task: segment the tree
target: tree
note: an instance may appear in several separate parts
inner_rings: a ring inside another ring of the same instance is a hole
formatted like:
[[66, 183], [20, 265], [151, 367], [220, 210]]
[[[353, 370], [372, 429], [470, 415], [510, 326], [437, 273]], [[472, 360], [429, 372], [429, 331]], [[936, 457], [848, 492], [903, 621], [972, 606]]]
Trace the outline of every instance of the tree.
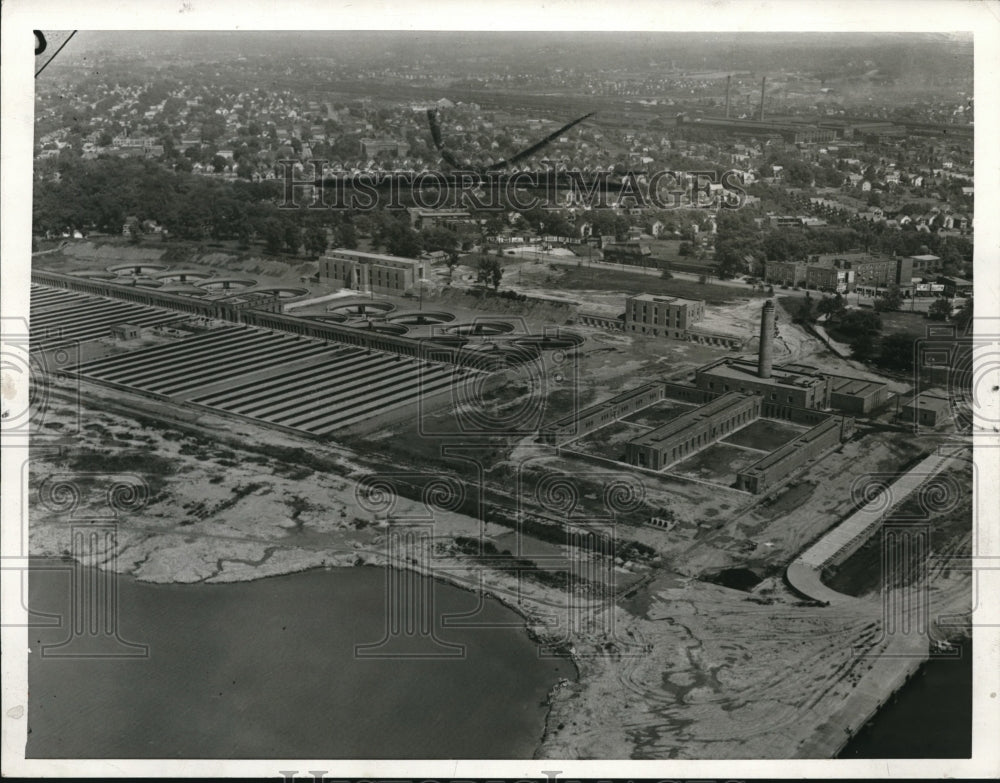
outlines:
[[480, 257], [477, 272], [477, 282], [487, 285], [492, 285], [495, 291], [497, 290], [501, 281], [503, 273], [503, 269], [497, 257], [484, 255]]
[[914, 349], [915, 337], [902, 333], [895, 333], [884, 337], [881, 342], [880, 350], [875, 362], [880, 366], [887, 369], [903, 371], [910, 371], [914, 365]]
[[850, 310], [842, 317], [839, 330], [850, 338], [866, 335], [873, 337], [880, 332], [882, 327], [881, 319], [877, 313], [869, 310]]
[[687, 256], [691, 254], [692, 247], [690, 242], [682, 241], [678, 248], [678, 256]]
[[862, 333], [855, 336], [850, 343], [853, 358], [863, 361], [869, 359], [874, 354], [875, 346], [875, 342], [874, 335], [870, 333]]
[[898, 311], [902, 302], [902, 296], [898, 287], [892, 285], [880, 296], [875, 300], [874, 305], [875, 310], [879, 312]]
[[323, 226], [313, 225], [306, 230], [304, 236], [304, 242], [307, 253], [313, 257], [318, 257], [326, 251], [328, 244], [326, 229]]
[[452, 250], [447, 253], [446, 261], [449, 277], [449, 284], [452, 279], [454, 271], [454, 267], [457, 265], [459, 256], [456, 251]]
[[813, 310], [813, 300], [808, 296], [800, 302], [793, 319], [795, 322], [808, 325], [814, 323], [816, 319], [816, 315]]
[[960, 334], [965, 334], [968, 330], [971, 324], [973, 317], [973, 300], [970, 296], [964, 302], [959, 312], [953, 317], [952, 321], [956, 326]]
[[842, 295], [839, 293], [832, 297], [824, 296], [818, 304], [817, 309], [818, 313], [822, 315], [826, 315], [830, 318], [836, 318], [842, 315], [846, 309], [846, 304]]
[[281, 251], [284, 240], [284, 234], [282, 226], [280, 222], [277, 218], [270, 218], [264, 223], [262, 231], [266, 247], [268, 253], [276, 255]]
[[928, 317], [932, 320], [941, 321], [945, 321], [949, 319], [951, 315], [952, 307], [951, 301], [946, 298], [937, 298], [930, 306], [928, 310]]
[[301, 228], [296, 222], [289, 220], [286, 224], [283, 231], [283, 237], [285, 246], [289, 253], [294, 255], [298, 253], [303, 241]]
[[338, 226], [336, 231], [337, 241], [339, 246], [348, 249], [353, 249], [357, 248], [357, 234], [353, 223], [349, 222], [345, 222]]
[[392, 255], [414, 258], [420, 255], [423, 248], [420, 236], [410, 226], [408, 222], [395, 219], [390, 219], [383, 230], [383, 235], [387, 252]]

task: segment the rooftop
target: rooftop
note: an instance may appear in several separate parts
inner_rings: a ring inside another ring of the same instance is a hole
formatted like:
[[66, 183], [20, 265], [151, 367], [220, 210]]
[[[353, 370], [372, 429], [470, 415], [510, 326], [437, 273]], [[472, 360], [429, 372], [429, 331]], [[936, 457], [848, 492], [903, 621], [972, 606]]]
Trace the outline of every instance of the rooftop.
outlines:
[[380, 254], [361, 251], [344, 248], [336, 248], [328, 251], [328, 254], [340, 254], [353, 259], [375, 261], [384, 261], [399, 262], [414, 265], [422, 263], [419, 260], [415, 259], [384, 254]]
[[638, 301], [658, 303], [678, 305], [699, 304], [704, 304], [703, 300], [697, 300], [687, 299], [679, 297], [661, 296], [650, 294], [641, 294], [630, 298]]
[[951, 403], [948, 399], [925, 393], [912, 398], [904, 404], [907, 407], [929, 410], [933, 410], [939, 413], [946, 412], [950, 407]]
[[863, 396], [877, 391], [886, 387], [884, 383], [851, 377], [830, 375], [832, 382], [832, 392], [842, 394], [847, 394], [859, 396]]
[[752, 381], [758, 384], [781, 386], [792, 386], [803, 388], [825, 383], [825, 378], [814, 371], [810, 372], [784, 367], [772, 367], [771, 378], [762, 378], [757, 375], [757, 362], [744, 359], [725, 359], [717, 363], [701, 368], [697, 372], [735, 381]]
[[752, 395], [730, 392], [716, 399], [667, 422], [661, 426], [640, 435], [633, 439], [631, 443], [638, 445], [655, 447], [668, 438], [672, 437], [686, 429], [693, 427], [701, 423], [707, 418], [717, 415], [732, 407], [739, 406]]
[[841, 420], [835, 416], [831, 416], [793, 440], [780, 447], [749, 467], [748, 471], [763, 470], [785, 459], [789, 454], [799, 450], [819, 437], [832, 428], [840, 426]]

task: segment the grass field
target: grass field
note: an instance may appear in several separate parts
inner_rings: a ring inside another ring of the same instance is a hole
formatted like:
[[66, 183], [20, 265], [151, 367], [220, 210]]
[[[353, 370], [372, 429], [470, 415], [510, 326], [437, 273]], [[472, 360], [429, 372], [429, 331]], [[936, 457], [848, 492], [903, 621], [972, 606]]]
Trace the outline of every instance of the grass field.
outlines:
[[626, 443], [647, 431], [644, 427], [622, 421], [617, 421], [567, 445], [570, 449], [602, 458], [620, 461], [624, 461], [626, 454]]
[[657, 427], [697, 407], [689, 404], [666, 400], [659, 403], [624, 417], [624, 421], [630, 422], [650, 427]]
[[757, 461], [763, 456], [761, 453], [740, 448], [736, 446], [719, 442], [706, 448], [687, 459], [671, 467], [670, 472], [675, 474], [731, 486], [735, 483], [737, 473]]
[[807, 430], [807, 428], [783, 422], [767, 419], [759, 419], [744, 427], [722, 440], [722, 442], [762, 450], [768, 452], [775, 450]]
[[[927, 327], [931, 325], [943, 325], [943, 322], [937, 322], [929, 320], [920, 312], [900, 311], [879, 313], [882, 323], [881, 337], [893, 334], [905, 334], [914, 338], [921, 338], [926, 336]], [[846, 344], [851, 343], [851, 337], [845, 334], [835, 327], [826, 329], [832, 338]]]
[[752, 291], [735, 287], [677, 279], [665, 280], [655, 275], [640, 275], [631, 272], [583, 267], [561, 267], [556, 287], [562, 290], [597, 290], [622, 293], [631, 295], [644, 293], [693, 299], [705, 300], [709, 304], [721, 304], [729, 301], [753, 298]]

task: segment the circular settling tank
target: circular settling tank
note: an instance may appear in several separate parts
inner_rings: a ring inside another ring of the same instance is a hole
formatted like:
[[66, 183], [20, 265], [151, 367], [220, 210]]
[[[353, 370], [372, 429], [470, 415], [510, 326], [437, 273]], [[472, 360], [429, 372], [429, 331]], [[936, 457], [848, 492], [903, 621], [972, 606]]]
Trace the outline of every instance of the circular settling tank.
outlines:
[[475, 321], [477, 322], [457, 324], [446, 327], [446, 331], [452, 334], [471, 336], [492, 336], [508, 334], [514, 331], [514, 325], [503, 321]]
[[126, 285], [135, 285], [140, 287], [153, 288], [159, 288], [163, 285], [162, 281], [156, 279], [148, 276], [136, 276], [129, 278], [127, 278], [122, 282]]
[[433, 343], [459, 348], [469, 343], [469, 339], [458, 335], [435, 335], [425, 339]]
[[387, 320], [393, 323], [399, 323], [413, 326], [442, 324], [454, 321], [456, 317], [453, 313], [441, 311], [417, 311], [400, 313], [390, 316]]
[[169, 269], [166, 265], [142, 262], [140, 263], [127, 263], [114, 265], [107, 267], [107, 271], [111, 272], [118, 276], [143, 275], [154, 275]]
[[517, 338], [512, 341], [517, 346], [531, 347], [543, 350], [567, 349], [575, 347], [583, 343], [584, 339], [581, 335], [568, 332], [563, 332], [556, 335], [545, 335], [533, 334]]
[[206, 272], [195, 270], [172, 270], [154, 276], [165, 283], [195, 283], [210, 278], [210, 274]]
[[326, 314], [310, 315], [306, 316], [308, 319], [328, 323], [344, 323], [348, 320], [348, 316], [338, 313], [328, 313]]
[[352, 327], [384, 334], [400, 336], [405, 335], [408, 331], [406, 326], [384, 322], [378, 322], [366, 319], [352, 321], [347, 325]]
[[248, 278], [212, 278], [196, 283], [200, 287], [210, 291], [239, 290], [243, 290], [251, 287], [257, 284], [256, 280]]
[[395, 305], [388, 302], [363, 300], [331, 305], [328, 309], [330, 312], [341, 313], [350, 316], [363, 316], [368, 314], [383, 315], [391, 312], [395, 310]]
[[293, 287], [264, 287], [253, 290], [256, 293], [260, 293], [269, 295], [276, 294], [280, 300], [291, 300], [305, 296], [309, 293], [308, 289]]
[[162, 286], [159, 290], [165, 293], [169, 293], [195, 297], [203, 297], [209, 294], [207, 291], [194, 285], [175, 282], [171, 282]]

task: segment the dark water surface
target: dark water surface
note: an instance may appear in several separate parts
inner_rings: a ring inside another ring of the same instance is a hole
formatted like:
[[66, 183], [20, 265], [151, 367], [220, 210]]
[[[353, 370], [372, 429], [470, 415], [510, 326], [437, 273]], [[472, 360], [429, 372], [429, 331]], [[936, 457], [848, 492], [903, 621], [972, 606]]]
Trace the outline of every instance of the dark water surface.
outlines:
[[972, 658], [973, 648], [970, 640], [960, 646], [961, 655], [959, 659], [932, 658], [898, 693], [896, 699], [886, 704], [875, 716], [841, 751], [839, 758], [971, 758], [973, 675]]
[[[379, 642], [386, 634], [386, 570], [372, 567], [314, 571], [226, 585], [155, 585], [117, 576], [120, 637], [149, 646], [148, 658], [53, 658], [40, 655], [43, 645], [57, 645], [69, 636], [68, 628], [31, 629], [28, 757], [50, 758], [530, 758], [543, 732], [546, 694], [558, 678], [575, 676], [571, 662], [541, 658], [516, 614], [493, 600], [486, 603], [473, 620], [507, 626], [499, 628], [442, 627], [441, 616], [476, 610], [478, 596], [432, 580], [437, 638], [466, 648], [462, 658], [357, 658], [354, 645]], [[67, 570], [33, 570], [29, 580], [31, 609], [69, 616], [70, 580]], [[433, 643], [409, 640], [403, 650], [417, 654], [443, 650]]]

